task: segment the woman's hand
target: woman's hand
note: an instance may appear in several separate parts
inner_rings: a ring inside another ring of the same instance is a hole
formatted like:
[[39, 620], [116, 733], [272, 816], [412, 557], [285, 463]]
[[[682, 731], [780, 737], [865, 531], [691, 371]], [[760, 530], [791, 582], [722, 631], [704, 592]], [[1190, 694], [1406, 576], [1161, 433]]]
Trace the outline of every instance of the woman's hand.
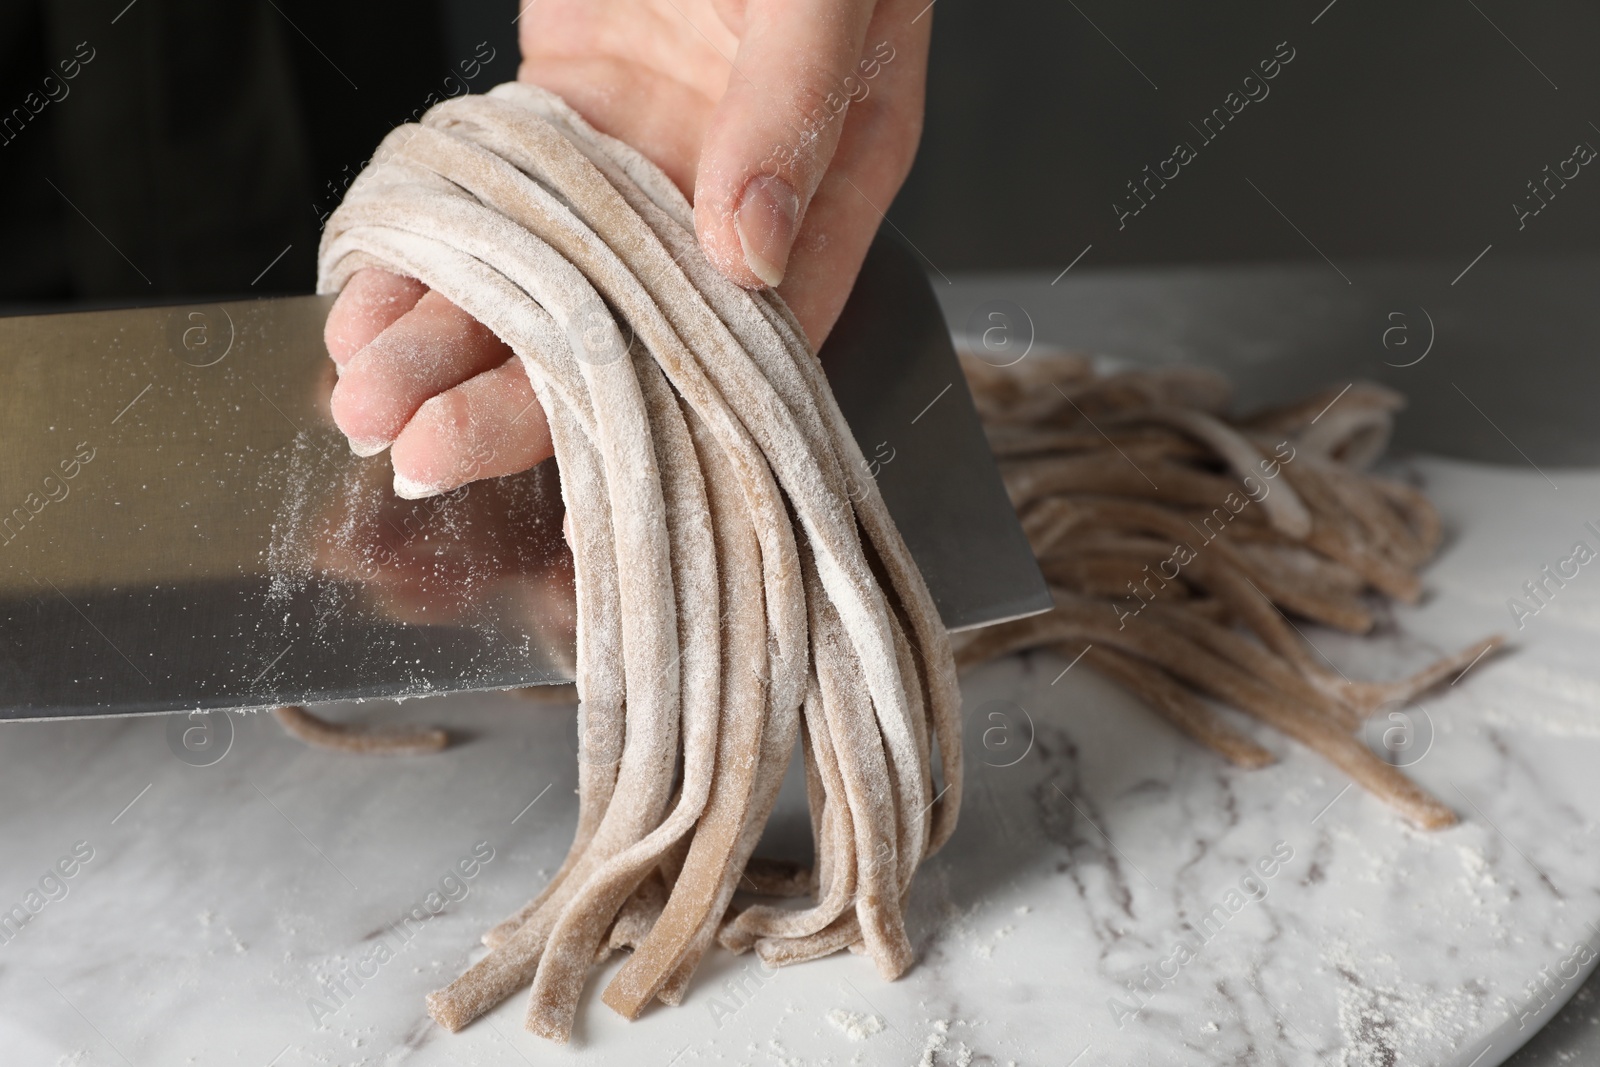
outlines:
[[[559, 93], [595, 127], [635, 147], [662, 168], [694, 203], [697, 235], [711, 262], [732, 281], [749, 288], [778, 287], [814, 345], [821, 345], [843, 305], [882, 216], [908, 172], [920, 136], [930, 11], [916, 0], [523, 0], [520, 79]], [[520, 362], [489, 330], [420, 282], [376, 269], [354, 275], [329, 314], [325, 342], [341, 373], [331, 400], [335, 421], [362, 455], [390, 448], [398, 493], [419, 497], [527, 469], [551, 455], [548, 428]]]

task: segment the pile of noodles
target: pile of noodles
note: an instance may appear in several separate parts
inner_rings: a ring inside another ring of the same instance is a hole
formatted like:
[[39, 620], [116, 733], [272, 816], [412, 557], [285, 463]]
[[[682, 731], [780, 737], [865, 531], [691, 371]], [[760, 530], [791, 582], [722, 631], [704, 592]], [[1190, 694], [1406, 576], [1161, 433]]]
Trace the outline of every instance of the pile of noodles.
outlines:
[[967, 352], [962, 360], [1012, 500], [1054, 595], [1055, 611], [962, 637], [956, 658], [964, 666], [1027, 648], [1053, 648], [1085, 662], [1138, 695], [1185, 733], [1237, 765], [1253, 768], [1272, 761], [1272, 753], [1227, 723], [1201, 696], [1247, 712], [1322, 754], [1350, 777], [1426, 829], [1452, 825], [1455, 814], [1369, 747], [1358, 734], [1367, 719], [1463, 673], [1502, 642], [1489, 637], [1396, 683], [1352, 681], [1309, 643], [1295, 618], [1359, 635], [1373, 628], [1375, 603], [1386, 597], [1414, 604], [1422, 592], [1416, 572], [1440, 546], [1441, 521], [1417, 490], [1366, 470], [1384, 452], [1401, 396], [1379, 386], [1358, 382], [1235, 422], [1225, 415], [1231, 390], [1217, 374], [1185, 365], [1100, 375], [1088, 358], [1056, 355], [998, 368]]

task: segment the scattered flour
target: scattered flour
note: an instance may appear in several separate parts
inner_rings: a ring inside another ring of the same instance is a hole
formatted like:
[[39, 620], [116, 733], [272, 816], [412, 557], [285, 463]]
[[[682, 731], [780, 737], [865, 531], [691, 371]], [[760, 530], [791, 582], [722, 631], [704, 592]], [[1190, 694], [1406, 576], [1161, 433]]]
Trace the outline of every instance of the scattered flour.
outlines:
[[778, 1067], [808, 1067], [800, 1058], [790, 1058], [786, 1049], [779, 1041], [775, 1039], [769, 1039], [767, 1050]]
[[1010, 924], [1005, 924], [995, 930], [990, 941], [982, 943], [975, 947], [974, 952], [981, 958], [992, 958], [994, 950], [998, 943], [1013, 933], [1015, 928]]
[[940, 1019], [932, 1022], [932, 1032], [928, 1035], [917, 1067], [938, 1067], [945, 1064], [952, 1064], [956, 1067], [969, 1067], [973, 1059], [973, 1054], [965, 1044], [958, 1041], [952, 1045], [948, 1038], [950, 1026], [949, 1020]]
[[827, 1020], [853, 1041], [859, 1041], [881, 1032], [884, 1028], [883, 1020], [872, 1014], [861, 1015], [844, 1009], [834, 1009], [828, 1013]]
[[1338, 1020], [1342, 1038], [1337, 1067], [1390, 1067], [1399, 1062], [1436, 1062], [1442, 1052], [1457, 1047], [1482, 1021], [1484, 1004], [1472, 988], [1455, 989], [1443, 994], [1431, 986], [1407, 980], [1392, 956], [1367, 952], [1337, 938], [1324, 947], [1324, 957], [1338, 977]]
[[1494, 886], [1498, 883], [1486, 857], [1481, 848], [1465, 844], [1458, 844], [1457, 849], [1467, 873], [1465, 880], [1468, 885]]

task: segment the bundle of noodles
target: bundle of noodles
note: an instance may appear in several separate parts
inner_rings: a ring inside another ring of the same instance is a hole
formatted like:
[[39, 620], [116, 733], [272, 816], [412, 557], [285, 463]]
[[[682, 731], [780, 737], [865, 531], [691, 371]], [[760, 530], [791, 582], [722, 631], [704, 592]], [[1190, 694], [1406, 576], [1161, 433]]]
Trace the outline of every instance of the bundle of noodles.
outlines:
[[[916, 867], [951, 836], [961, 798], [959, 696], [949, 644], [926, 588], [871, 481], [851, 496], [844, 475], [865, 464], [796, 321], [777, 297], [740, 290], [711, 268], [695, 241], [690, 205], [660, 170], [623, 144], [594, 130], [552, 93], [512, 83], [437, 105], [419, 123], [394, 130], [325, 226], [318, 290], [336, 293], [358, 268], [378, 266], [422, 280], [491, 328], [521, 358], [549, 422], [572, 534], [578, 612], [579, 812], [575, 841], [557, 873], [524, 908], [484, 935], [491, 952], [427, 1002], [433, 1018], [454, 1031], [531, 982], [527, 1029], [559, 1041], [569, 1038], [579, 995], [592, 964], [617, 944], [634, 951], [603, 993], [606, 1004], [632, 1019], [654, 999], [676, 1004], [713, 938], [781, 965], [859, 946], [890, 979], [912, 960], [901, 909]], [[805, 754], [816, 867], [798, 875], [751, 858], [796, 743]], [[797, 910], [758, 904], [728, 918], [733, 891], [746, 887], [812, 890], [815, 903]]]
[[962, 637], [956, 652], [961, 667], [1024, 649], [1051, 648], [1084, 661], [1142, 698], [1180, 730], [1239, 766], [1257, 767], [1273, 760], [1271, 753], [1226, 723], [1199, 696], [1209, 697], [1255, 716], [1325, 756], [1349, 776], [1426, 829], [1452, 825], [1455, 813], [1369, 749], [1355, 733], [1382, 704], [1411, 698], [1460, 672], [1502, 642], [1492, 636], [1397, 683], [1353, 682], [1311, 650], [1290, 616], [1358, 635], [1372, 628], [1371, 593], [1414, 604], [1422, 591], [1415, 572], [1439, 546], [1442, 525], [1428, 501], [1411, 487], [1366, 472], [1388, 442], [1391, 418], [1404, 399], [1381, 386], [1359, 383], [1237, 421], [1224, 416], [1231, 390], [1218, 374], [1183, 366], [1098, 375], [1087, 358], [1047, 356], [1000, 369], [964, 352], [963, 363], [1014, 505], [1054, 594], [1055, 611]]

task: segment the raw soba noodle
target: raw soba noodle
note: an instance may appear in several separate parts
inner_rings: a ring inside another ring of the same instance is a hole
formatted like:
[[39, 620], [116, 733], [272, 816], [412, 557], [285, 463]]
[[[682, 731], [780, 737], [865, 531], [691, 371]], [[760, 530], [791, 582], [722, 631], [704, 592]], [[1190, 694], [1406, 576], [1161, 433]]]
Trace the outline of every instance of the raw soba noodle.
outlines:
[[[381, 267], [422, 280], [491, 328], [521, 358], [549, 420], [572, 532], [578, 606], [579, 822], [568, 858], [538, 897], [484, 937], [493, 951], [427, 1002], [438, 1022], [457, 1030], [531, 981], [528, 1029], [559, 1041], [569, 1038], [578, 996], [595, 959], [621, 944], [634, 952], [603, 993], [607, 1005], [633, 1018], [654, 998], [675, 1003], [714, 937], [782, 964], [860, 945], [889, 979], [912, 962], [901, 910], [915, 868], [950, 837], [960, 803], [959, 693], [949, 643], [926, 588], [873, 485], [850, 496], [844, 476], [865, 464], [796, 321], [776, 296], [746, 292], [721, 277], [698, 251], [689, 204], [659, 170], [630, 148], [592, 129], [553, 94], [521, 84], [445, 103], [390, 135], [326, 225], [318, 290], [335, 293], [361, 267]], [[751, 856], [796, 743], [807, 761], [817, 856], [814, 873], [783, 878]], [[740, 877], [772, 889], [806, 882], [818, 904], [801, 912], [753, 906], [722, 927]]]

